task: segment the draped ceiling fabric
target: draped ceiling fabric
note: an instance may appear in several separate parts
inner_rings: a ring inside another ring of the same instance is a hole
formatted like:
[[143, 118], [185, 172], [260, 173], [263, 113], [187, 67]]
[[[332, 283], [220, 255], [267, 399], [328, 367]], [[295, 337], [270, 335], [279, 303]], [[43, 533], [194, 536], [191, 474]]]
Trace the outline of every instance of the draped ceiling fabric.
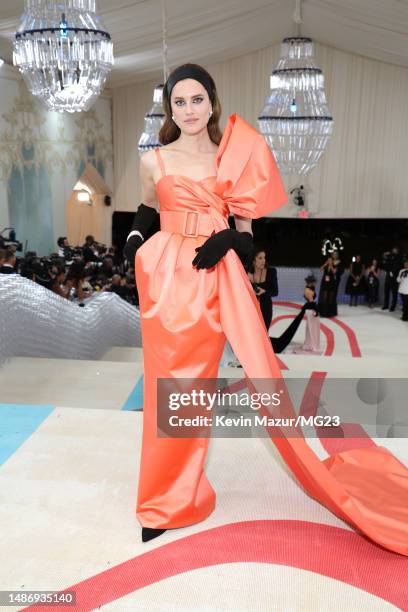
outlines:
[[[279, 43], [282, 38], [295, 33], [293, 19], [295, 0], [207, 0], [166, 0], [168, 21], [169, 64], [175, 66], [190, 58], [208, 65], [243, 55]], [[407, 39], [408, 29], [408, 3], [404, 0], [302, 0], [302, 34], [338, 49], [398, 65], [408, 67]], [[159, 0], [98, 0], [98, 11], [114, 41], [115, 65], [109, 80], [111, 88], [135, 81], [145, 81], [157, 75], [161, 67], [161, 17]], [[11, 64], [12, 52], [10, 42], [17, 27], [24, 7], [24, 0], [0, 0], [0, 56]]]

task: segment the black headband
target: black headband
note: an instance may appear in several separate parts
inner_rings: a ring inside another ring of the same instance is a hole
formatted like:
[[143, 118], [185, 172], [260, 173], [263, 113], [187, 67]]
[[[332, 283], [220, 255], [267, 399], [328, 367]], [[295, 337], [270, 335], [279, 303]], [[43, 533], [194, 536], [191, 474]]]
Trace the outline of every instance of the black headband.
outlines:
[[203, 85], [207, 92], [211, 101], [213, 97], [214, 83], [212, 79], [199, 69], [193, 66], [187, 65], [175, 70], [168, 78], [166, 82], [166, 86], [169, 100], [170, 102], [172, 89], [178, 81], [189, 78], [193, 79], [199, 82]]

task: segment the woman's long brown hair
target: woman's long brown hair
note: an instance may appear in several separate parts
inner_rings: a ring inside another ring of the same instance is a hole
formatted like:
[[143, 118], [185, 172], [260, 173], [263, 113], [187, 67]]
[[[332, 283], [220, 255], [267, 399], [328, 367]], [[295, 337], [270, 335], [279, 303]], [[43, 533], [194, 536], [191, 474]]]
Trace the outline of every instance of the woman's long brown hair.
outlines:
[[[222, 133], [219, 124], [221, 113], [221, 105], [217, 93], [214, 81], [209, 73], [199, 65], [190, 63], [177, 67], [171, 74], [180, 68], [189, 67], [199, 70], [205, 74], [210, 81], [212, 85], [211, 91], [209, 96], [213, 112], [207, 124], [208, 133], [211, 141], [218, 145], [222, 137]], [[170, 101], [167, 88], [167, 81], [163, 89], [163, 106], [165, 114], [165, 121], [159, 133], [159, 142], [164, 145], [171, 143], [178, 139], [181, 133], [180, 129], [172, 119], [172, 114]]]

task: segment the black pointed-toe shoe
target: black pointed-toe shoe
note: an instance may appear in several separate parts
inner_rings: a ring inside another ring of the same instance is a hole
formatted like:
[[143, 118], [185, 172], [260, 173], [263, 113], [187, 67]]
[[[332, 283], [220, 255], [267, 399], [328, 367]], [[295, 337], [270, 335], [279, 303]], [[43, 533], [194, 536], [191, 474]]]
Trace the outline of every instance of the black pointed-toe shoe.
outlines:
[[156, 529], [152, 528], [142, 527], [142, 542], [146, 542], [155, 538], [159, 536], [167, 530], [165, 529]]

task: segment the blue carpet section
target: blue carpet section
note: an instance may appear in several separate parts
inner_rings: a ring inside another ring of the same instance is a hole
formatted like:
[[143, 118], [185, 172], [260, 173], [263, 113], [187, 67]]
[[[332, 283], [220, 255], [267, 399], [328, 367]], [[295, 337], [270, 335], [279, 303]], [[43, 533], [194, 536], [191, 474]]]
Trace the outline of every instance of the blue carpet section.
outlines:
[[123, 406], [121, 410], [143, 410], [143, 404], [144, 400], [143, 389], [144, 379], [143, 375], [142, 375]]
[[49, 415], [54, 410], [54, 406], [34, 405], [0, 404], [0, 465], [6, 461], [30, 436]]

